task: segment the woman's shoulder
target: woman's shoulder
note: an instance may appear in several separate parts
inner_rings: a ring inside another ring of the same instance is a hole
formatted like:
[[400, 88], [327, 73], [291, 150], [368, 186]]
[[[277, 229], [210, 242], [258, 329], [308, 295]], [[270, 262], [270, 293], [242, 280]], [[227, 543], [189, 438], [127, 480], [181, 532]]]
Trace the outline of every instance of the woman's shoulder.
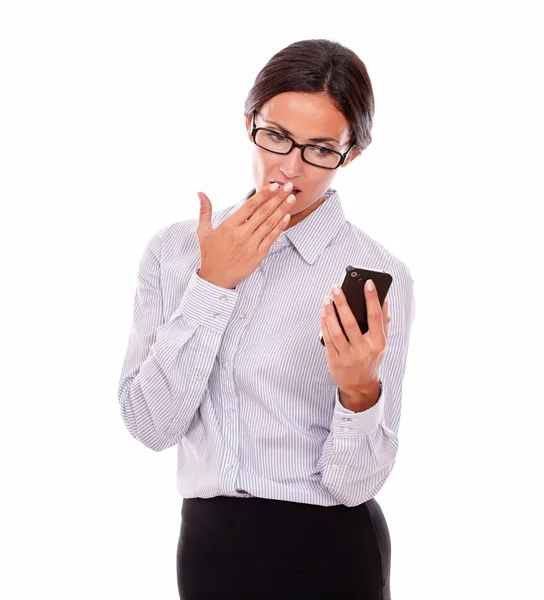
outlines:
[[356, 255], [360, 256], [364, 263], [358, 264], [353, 263], [354, 266], [389, 272], [393, 275], [407, 277], [411, 278], [410, 271], [406, 263], [390, 249], [373, 237], [368, 233], [352, 223], [347, 221], [352, 233], [352, 239], [357, 246], [360, 253]]

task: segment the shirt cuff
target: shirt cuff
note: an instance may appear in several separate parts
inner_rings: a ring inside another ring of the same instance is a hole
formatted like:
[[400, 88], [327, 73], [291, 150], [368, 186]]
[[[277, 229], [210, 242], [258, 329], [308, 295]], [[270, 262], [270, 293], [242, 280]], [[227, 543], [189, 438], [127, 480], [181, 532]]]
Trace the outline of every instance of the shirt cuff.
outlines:
[[371, 407], [361, 412], [357, 413], [343, 406], [340, 401], [340, 389], [336, 387], [335, 404], [331, 429], [335, 437], [342, 438], [365, 435], [375, 430], [382, 420], [384, 415], [385, 387], [380, 379], [380, 395], [377, 402]]
[[226, 328], [233, 312], [239, 295], [238, 291], [221, 287], [202, 279], [195, 270], [192, 274], [178, 309], [170, 316], [170, 320], [181, 315], [199, 324], [221, 332]]

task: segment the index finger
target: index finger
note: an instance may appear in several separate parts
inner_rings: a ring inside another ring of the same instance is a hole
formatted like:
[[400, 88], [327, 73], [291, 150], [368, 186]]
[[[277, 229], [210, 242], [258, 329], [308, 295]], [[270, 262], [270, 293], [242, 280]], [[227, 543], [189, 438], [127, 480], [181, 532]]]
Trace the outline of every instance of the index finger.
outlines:
[[280, 187], [276, 182], [270, 185], [257, 192], [240, 207], [230, 218], [234, 223], [236, 225], [240, 225], [246, 222], [260, 206], [273, 197]]
[[365, 284], [364, 288], [367, 310], [367, 318], [369, 330], [368, 332], [371, 338], [377, 342], [380, 341], [380, 333], [383, 337], [384, 328], [382, 307], [381, 307], [378, 294], [375, 285], [373, 285], [373, 289], [369, 290], [367, 285], [369, 280]]

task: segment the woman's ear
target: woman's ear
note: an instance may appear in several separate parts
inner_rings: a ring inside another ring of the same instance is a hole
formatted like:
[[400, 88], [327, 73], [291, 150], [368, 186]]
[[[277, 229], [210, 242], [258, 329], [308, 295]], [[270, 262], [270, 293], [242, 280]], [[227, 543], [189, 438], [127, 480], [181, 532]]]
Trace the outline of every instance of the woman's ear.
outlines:
[[346, 166], [360, 154], [358, 147], [354, 146], [353, 146], [350, 151], [342, 167]]
[[253, 114], [250, 114], [246, 116], [246, 128], [247, 134], [249, 141], [253, 141], [251, 133], [252, 115]]

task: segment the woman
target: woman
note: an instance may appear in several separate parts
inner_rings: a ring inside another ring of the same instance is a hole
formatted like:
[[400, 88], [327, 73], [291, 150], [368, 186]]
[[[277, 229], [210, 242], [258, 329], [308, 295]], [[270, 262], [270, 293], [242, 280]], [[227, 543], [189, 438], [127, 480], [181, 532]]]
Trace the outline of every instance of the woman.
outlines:
[[[364, 64], [351, 50], [325, 39], [295, 42], [275, 55], [260, 72], [244, 106], [248, 139], [254, 145], [253, 168], [254, 188], [235, 205], [213, 213], [210, 199], [201, 192], [200, 218], [179, 222], [158, 231], [148, 243], [140, 264], [132, 327], [119, 387], [119, 399], [124, 423], [135, 438], [156, 452], [178, 444], [178, 488], [183, 500], [177, 558], [178, 588], [182, 600], [206, 598], [327, 598], [371, 600], [389, 598], [390, 538], [385, 518], [375, 498], [395, 464], [404, 372], [414, 311], [413, 282], [407, 266], [345, 218], [337, 191], [330, 186], [335, 176], [369, 145], [374, 106], [372, 87]], [[365, 290], [370, 330], [363, 336], [342, 293], [332, 295], [347, 336], [342, 333], [333, 305], [325, 302], [334, 283], [341, 283], [347, 265], [390, 272], [394, 279], [382, 308], [375, 290]], [[322, 330], [325, 349], [318, 339]]]

